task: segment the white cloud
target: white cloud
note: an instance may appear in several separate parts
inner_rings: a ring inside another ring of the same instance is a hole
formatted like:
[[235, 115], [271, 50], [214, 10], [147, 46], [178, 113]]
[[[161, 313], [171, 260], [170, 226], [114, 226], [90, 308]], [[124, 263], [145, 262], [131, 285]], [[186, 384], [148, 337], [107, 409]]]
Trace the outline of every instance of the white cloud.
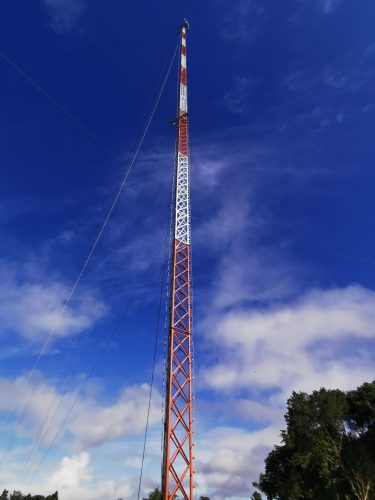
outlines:
[[265, 248], [256, 250], [255, 245], [253, 253], [245, 252], [242, 248], [237, 248], [228, 253], [221, 261], [221, 272], [217, 279], [217, 290], [214, 296], [213, 303], [214, 310], [222, 310], [229, 307], [237, 307], [244, 303], [255, 302], [260, 302], [281, 299], [291, 295], [298, 286], [294, 275], [291, 271], [292, 266], [286, 263], [282, 265], [275, 257], [273, 250]]
[[375, 293], [359, 286], [352, 286], [344, 289], [320, 290], [313, 291], [291, 304], [271, 307], [262, 311], [238, 311], [224, 315], [210, 332], [221, 345], [228, 349], [228, 356], [223, 356], [221, 362], [205, 369], [202, 375], [206, 383], [212, 387], [230, 389], [243, 387], [252, 388], [280, 388], [285, 398], [294, 390], [313, 390], [321, 386], [347, 388], [371, 378], [371, 361], [367, 360], [364, 352], [354, 349], [344, 353], [339, 350], [345, 341], [369, 341], [374, 340], [373, 326], [375, 319]]
[[211, 191], [216, 187], [221, 174], [228, 168], [228, 160], [221, 155], [218, 155], [216, 150], [216, 158], [214, 155], [214, 151], [209, 151], [205, 154], [197, 149], [192, 160], [192, 174], [197, 180], [197, 186], [203, 190], [205, 189]]
[[79, 488], [80, 484], [88, 482], [91, 478], [91, 473], [88, 467], [90, 459], [90, 455], [86, 452], [82, 452], [82, 453], [68, 457], [64, 457], [61, 462], [59, 469], [52, 474], [48, 482], [55, 488], [56, 486], [61, 489], [75, 489]]
[[[144, 430], [147, 411], [149, 388], [147, 384], [137, 385], [124, 388], [114, 402], [106, 404], [102, 403], [96, 398], [82, 395], [77, 401], [77, 393], [73, 390], [66, 393], [60, 392], [42, 379], [29, 382], [23, 378], [12, 380], [0, 377], [0, 412], [12, 411], [16, 415], [22, 415], [15, 424], [15, 431], [18, 435], [33, 438], [38, 435], [44, 436], [44, 444], [48, 444], [54, 441], [62, 424], [62, 431], [58, 436], [58, 443], [65, 446], [69, 445], [79, 450], [97, 446], [111, 441], [140, 433]], [[160, 420], [160, 395], [154, 390], [153, 397], [153, 403], [150, 415], [150, 425]], [[71, 408], [73, 409], [68, 419], [64, 420]]]
[[252, 481], [257, 479], [262, 469], [262, 462], [265, 455], [279, 439], [279, 432], [277, 428], [270, 427], [256, 431], [250, 432], [238, 428], [223, 427], [210, 430], [198, 444], [197, 453], [200, 457], [197, 464], [197, 482], [199, 494], [205, 494], [210, 496], [211, 500], [217, 500], [243, 498], [249, 498], [249, 493]]
[[196, 378], [208, 388], [220, 391], [220, 402], [214, 404], [210, 410], [213, 420], [216, 414], [244, 426], [250, 423], [254, 430], [246, 430], [242, 428], [215, 428], [197, 434], [198, 482], [200, 494], [207, 494], [214, 500], [248, 498], [252, 480], [256, 480], [263, 469], [264, 460], [271, 448], [280, 442], [280, 431], [285, 425], [283, 419], [286, 401], [293, 391], [312, 391], [322, 387], [348, 390], [374, 378], [373, 373], [374, 356], [369, 346], [375, 344], [375, 337], [373, 327], [375, 319], [375, 292], [359, 286], [351, 286], [341, 289], [313, 290], [292, 301], [271, 303], [267, 306], [226, 310], [215, 309], [216, 318], [210, 315], [205, 323], [200, 326], [211, 346], [215, 343], [215, 358], [205, 362], [202, 369]]
[[42, 487], [45, 492], [59, 491], [59, 496], [65, 500], [76, 500], [77, 498], [84, 500], [108, 500], [108, 498], [116, 499], [120, 497], [124, 500], [130, 500], [134, 498], [135, 493], [135, 489], [128, 479], [124, 478], [118, 481], [108, 480], [95, 481], [94, 476], [94, 472], [90, 468], [90, 454], [85, 451], [77, 455], [67, 456], [62, 459], [58, 468], [52, 475], [47, 478], [45, 485], [34, 488], [40, 492]]
[[203, 219], [198, 218], [195, 225], [194, 238], [194, 244], [204, 245], [212, 250], [217, 251], [218, 246], [227, 246], [230, 241], [243, 231], [251, 228], [258, 223], [258, 219], [253, 215], [250, 206], [250, 200], [241, 194], [235, 199], [230, 199], [222, 198], [222, 202], [217, 211]]
[[86, 0], [44, 0], [44, 3], [49, 13], [50, 19], [50, 26], [57, 34], [61, 34], [78, 29], [78, 23], [86, 8]]
[[17, 270], [11, 263], [2, 262], [0, 268], [1, 283], [0, 288], [0, 329], [15, 332], [22, 337], [30, 341], [38, 342], [44, 339], [52, 332], [54, 336], [61, 337], [78, 333], [92, 326], [95, 322], [106, 314], [107, 308], [94, 289], [81, 288], [77, 299], [72, 301], [65, 309], [62, 315], [62, 310], [70, 291], [68, 287], [53, 277], [48, 277], [42, 272], [38, 278], [37, 273], [21, 276], [24, 269]]
[[[40, 480], [35, 480], [31, 482], [24, 482], [22, 485], [22, 490], [35, 494], [41, 494], [48, 495], [58, 490], [60, 499], [67, 500], [104, 500], [121, 498], [124, 500], [133, 500], [135, 496], [135, 485], [125, 477], [115, 480], [95, 479], [95, 476], [101, 477], [100, 471], [96, 470], [91, 467], [91, 454], [85, 451], [80, 453], [68, 456], [64, 456], [56, 467], [51, 470], [49, 474], [43, 475]], [[0, 473], [0, 477], [2, 484], [6, 484], [9, 491], [20, 489], [20, 482], [15, 474], [10, 474], [4, 475]], [[12, 469], [14, 469], [14, 463], [8, 462]]]
[[[149, 391], [149, 386], [146, 384], [129, 387], [123, 390], [117, 401], [113, 404], [106, 407], [94, 401], [84, 401], [79, 404], [77, 409], [74, 413], [68, 428], [80, 445], [85, 447], [98, 445], [108, 441], [142, 432], [145, 426]], [[154, 390], [153, 399], [153, 404], [150, 415], [150, 425], [160, 421], [160, 413], [161, 403], [159, 394]]]

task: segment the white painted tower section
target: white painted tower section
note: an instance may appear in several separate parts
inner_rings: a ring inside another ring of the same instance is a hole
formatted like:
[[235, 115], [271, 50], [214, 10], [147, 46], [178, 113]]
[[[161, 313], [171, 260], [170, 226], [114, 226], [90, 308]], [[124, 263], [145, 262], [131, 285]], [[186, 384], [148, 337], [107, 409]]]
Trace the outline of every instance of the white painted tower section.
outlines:
[[[190, 185], [189, 158], [179, 150], [177, 160], [177, 178], [176, 201], [175, 235], [175, 239], [185, 244], [190, 244]], [[187, 96], [187, 86], [181, 81], [179, 92], [179, 120], [186, 115], [188, 111]], [[184, 49], [181, 55], [181, 71], [186, 71], [186, 28], [182, 28], [182, 46]]]

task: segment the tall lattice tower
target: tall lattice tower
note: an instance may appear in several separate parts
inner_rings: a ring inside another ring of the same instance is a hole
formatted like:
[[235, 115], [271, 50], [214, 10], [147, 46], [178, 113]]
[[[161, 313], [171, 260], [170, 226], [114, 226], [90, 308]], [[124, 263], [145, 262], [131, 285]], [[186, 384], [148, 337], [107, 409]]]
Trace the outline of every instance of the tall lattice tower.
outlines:
[[176, 122], [177, 130], [174, 238], [173, 245], [170, 316], [166, 386], [166, 402], [165, 409], [163, 465], [162, 482], [163, 500], [173, 500], [177, 495], [179, 499], [193, 500], [193, 430], [192, 352], [191, 281], [190, 217], [189, 154], [188, 137], [187, 79], [186, 70], [186, 39], [189, 26], [185, 19], [180, 28], [181, 42], [179, 77], [179, 101], [178, 114]]

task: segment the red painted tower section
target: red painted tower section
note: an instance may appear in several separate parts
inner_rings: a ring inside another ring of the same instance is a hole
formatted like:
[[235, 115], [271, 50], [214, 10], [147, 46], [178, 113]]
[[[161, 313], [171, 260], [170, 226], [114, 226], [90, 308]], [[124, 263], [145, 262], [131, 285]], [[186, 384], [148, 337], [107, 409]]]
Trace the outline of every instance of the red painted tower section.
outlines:
[[186, 20], [181, 26], [181, 45], [179, 79], [179, 107], [177, 121], [177, 138], [174, 233], [171, 290], [170, 317], [166, 384], [166, 403], [165, 407], [162, 491], [164, 500], [180, 499], [193, 500], [193, 412], [192, 368], [191, 273], [190, 226], [190, 185], [188, 131], [186, 56], [186, 38], [189, 27]]

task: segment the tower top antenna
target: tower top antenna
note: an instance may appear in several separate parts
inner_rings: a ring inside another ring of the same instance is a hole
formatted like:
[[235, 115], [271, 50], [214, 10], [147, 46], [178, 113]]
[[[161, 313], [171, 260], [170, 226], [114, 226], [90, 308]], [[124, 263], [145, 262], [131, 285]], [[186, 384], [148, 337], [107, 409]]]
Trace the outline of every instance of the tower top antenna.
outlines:
[[180, 26], [181, 29], [185, 28], [188, 32], [189, 28], [189, 23], [185, 18], [184, 20]]

